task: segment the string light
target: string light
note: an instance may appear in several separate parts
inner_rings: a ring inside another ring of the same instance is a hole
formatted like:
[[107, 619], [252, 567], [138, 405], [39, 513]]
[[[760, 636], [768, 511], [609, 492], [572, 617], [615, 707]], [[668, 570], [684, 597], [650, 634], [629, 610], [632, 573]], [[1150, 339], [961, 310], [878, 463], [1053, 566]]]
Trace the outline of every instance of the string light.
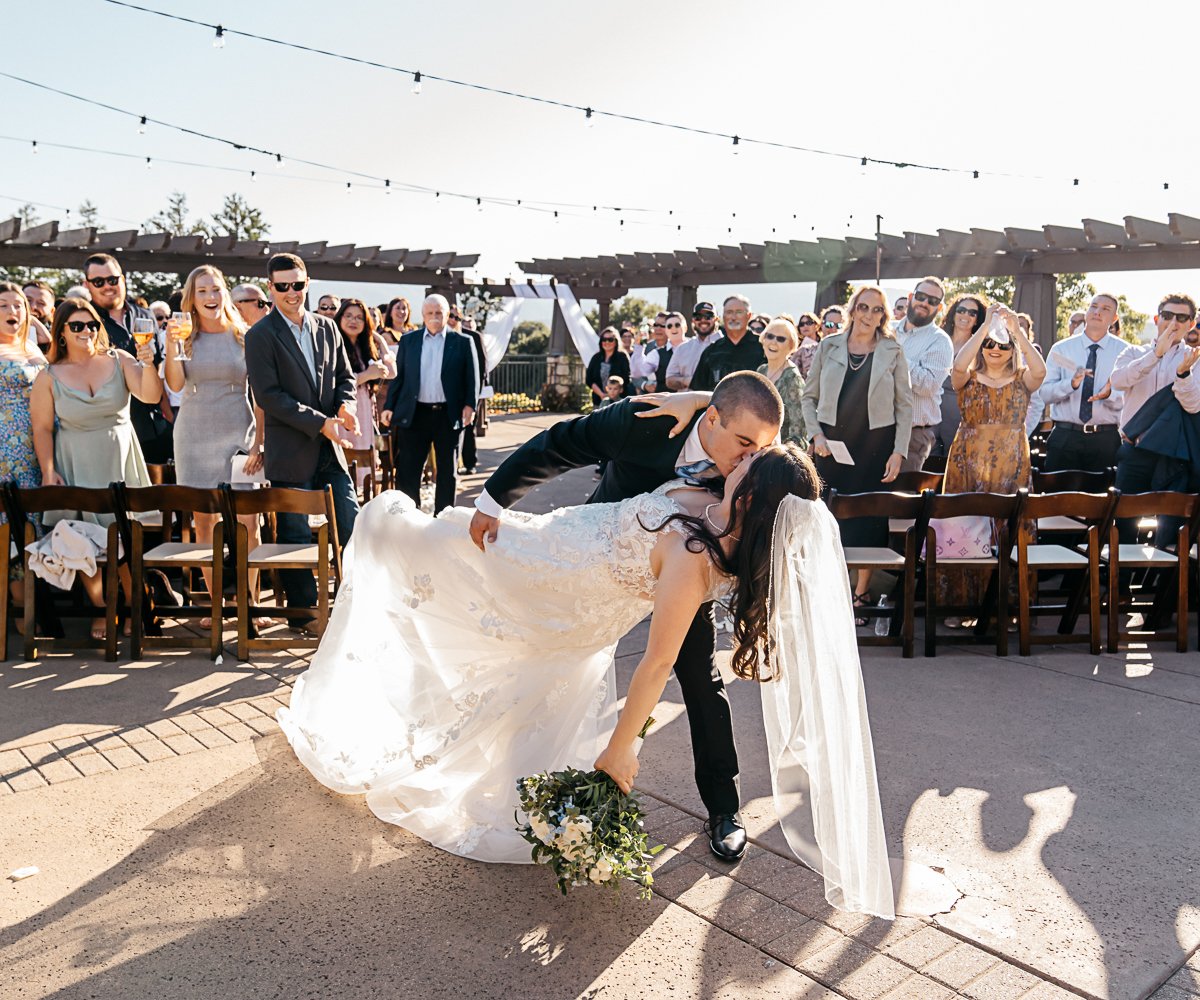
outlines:
[[252, 183], [256, 182], [256, 171], [252, 170], [250, 172], [250, 180]]
[[413, 83], [411, 89], [411, 93], [418, 96], [422, 93], [422, 74], [417, 70], [413, 75]]
[[33, 155], [37, 155], [39, 153], [38, 144], [37, 140], [32, 140], [31, 151]]
[[732, 138], [732, 151], [735, 156], [739, 154], [739, 136], [735, 134]]
[[588, 129], [594, 127], [595, 122], [593, 118], [593, 109], [589, 107], [585, 109], [585, 125]]
[[390, 179], [385, 179], [385, 194], [390, 196], [391, 192], [391, 183]]
[[152, 162], [151, 157], [147, 156], [145, 160], [146, 169], [148, 170], [152, 169]]
[[282, 170], [285, 165], [284, 161], [280, 153], [275, 153], [275, 164], [276, 168]]
[[225, 29], [219, 24], [215, 26], [215, 35], [212, 43], [213, 49], [223, 49], [225, 45]]
[[144, 115], [140, 117], [139, 126], [138, 124], [137, 132], [140, 136], [146, 134], [147, 119]]

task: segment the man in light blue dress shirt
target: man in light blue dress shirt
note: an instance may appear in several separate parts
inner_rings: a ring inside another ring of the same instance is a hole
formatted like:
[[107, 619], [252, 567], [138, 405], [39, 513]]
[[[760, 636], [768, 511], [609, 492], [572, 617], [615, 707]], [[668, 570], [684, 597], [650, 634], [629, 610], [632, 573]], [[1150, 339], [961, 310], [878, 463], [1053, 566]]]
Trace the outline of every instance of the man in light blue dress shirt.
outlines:
[[953, 346], [950, 338], [936, 323], [945, 295], [944, 287], [937, 277], [928, 276], [920, 280], [909, 297], [905, 315], [896, 325], [895, 333], [909, 367], [913, 401], [913, 423], [908, 453], [901, 467], [903, 471], [920, 471], [933, 448], [941, 418], [941, 401], [944, 387], [953, 363]]
[[1045, 471], [1075, 470], [1098, 471], [1114, 466], [1120, 442], [1119, 427], [1124, 399], [1123, 391], [1113, 388], [1111, 380], [1116, 361], [1128, 343], [1108, 332], [1117, 320], [1118, 306], [1116, 297], [1108, 293], [1097, 293], [1088, 306], [1082, 331], [1054, 344], [1047, 357], [1047, 376], [1040, 390], [1042, 399], [1050, 404], [1053, 429], [1046, 445]]

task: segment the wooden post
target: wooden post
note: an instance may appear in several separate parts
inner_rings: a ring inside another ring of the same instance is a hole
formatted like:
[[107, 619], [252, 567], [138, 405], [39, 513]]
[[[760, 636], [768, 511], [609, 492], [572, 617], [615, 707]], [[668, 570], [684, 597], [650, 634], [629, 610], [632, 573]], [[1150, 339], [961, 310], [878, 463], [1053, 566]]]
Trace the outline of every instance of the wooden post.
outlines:
[[694, 286], [668, 285], [667, 310], [681, 312], [690, 324], [692, 313], [698, 298], [698, 288]]
[[835, 280], [827, 284], [818, 285], [814, 305], [814, 311], [818, 313], [832, 305], [841, 305], [848, 299], [849, 283], [841, 280]]
[[610, 324], [611, 306], [611, 300], [607, 299], [597, 299], [599, 327], [602, 329]]
[[1032, 318], [1037, 343], [1046, 354], [1059, 336], [1056, 328], [1057, 294], [1056, 276], [1043, 274], [1017, 274], [1015, 278], [1014, 311], [1027, 313]]

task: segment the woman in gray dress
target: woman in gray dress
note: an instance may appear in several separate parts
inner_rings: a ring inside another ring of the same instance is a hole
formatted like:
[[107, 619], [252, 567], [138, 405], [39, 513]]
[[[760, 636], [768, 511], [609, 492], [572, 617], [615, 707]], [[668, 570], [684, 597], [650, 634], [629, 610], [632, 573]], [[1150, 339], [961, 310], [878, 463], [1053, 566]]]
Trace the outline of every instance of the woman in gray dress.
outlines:
[[[184, 345], [190, 360], [179, 361], [176, 348], [169, 345], [164, 367], [167, 387], [183, 394], [174, 430], [176, 478], [180, 485], [209, 489], [230, 481], [235, 456], [244, 455], [244, 471], [252, 475], [262, 469], [264, 424], [261, 411], [252, 407], [247, 378], [244, 343], [247, 326], [231, 300], [223, 273], [212, 265], [203, 265], [190, 272], [183, 289], [182, 308], [191, 315], [193, 332]], [[197, 541], [210, 543], [217, 515], [194, 514]], [[260, 543], [257, 517], [243, 516], [252, 550]], [[250, 584], [253, 593], [257, 591], [257, 575], [252, 573]], [[205, 581], [211, 595], [211, 573], [205, 570]], [[200, 621], [202, 629], [212, 624], [207, 618]]]

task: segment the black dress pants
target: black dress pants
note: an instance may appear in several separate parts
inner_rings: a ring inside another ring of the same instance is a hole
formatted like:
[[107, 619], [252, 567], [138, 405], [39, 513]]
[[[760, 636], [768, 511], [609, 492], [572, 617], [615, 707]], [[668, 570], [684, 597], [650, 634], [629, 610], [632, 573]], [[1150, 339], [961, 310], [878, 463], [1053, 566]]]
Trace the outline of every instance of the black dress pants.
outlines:
[[680, 684], [689, 722], [697, 788], [710, 816], [737, 813], [739, 805], [738, 764], [728, 696], [716, 664], [714, 627], [711, 602], [701, 606], [688, 631], [679, 652], [674, 669]]
[[474, 469], [478, 464], [475, 428], [473, 423], [465, 426], [462, 432], [461, 457], [463, 467], [468, 470]]
[[421, 478], [426, 459], [432, 445], [437, 469], [434, 514], [454, 504], [457, 486], [457, 468], [460, 431], [456, 429], [445, 404], [426, 404], [418, 403], [410, 427], [403, 428], [392, 425], [396, 486], [419, 506]]
[[1047, 441], [1044, 470], [1050, 472], [1068, 470], [1102, 471], [1116, 464], [1116, 453], [1121, 442], [1116, 425], [1102, 425], [1093, 433], [1085, 433], [1082, 429], [1056, 423]]

